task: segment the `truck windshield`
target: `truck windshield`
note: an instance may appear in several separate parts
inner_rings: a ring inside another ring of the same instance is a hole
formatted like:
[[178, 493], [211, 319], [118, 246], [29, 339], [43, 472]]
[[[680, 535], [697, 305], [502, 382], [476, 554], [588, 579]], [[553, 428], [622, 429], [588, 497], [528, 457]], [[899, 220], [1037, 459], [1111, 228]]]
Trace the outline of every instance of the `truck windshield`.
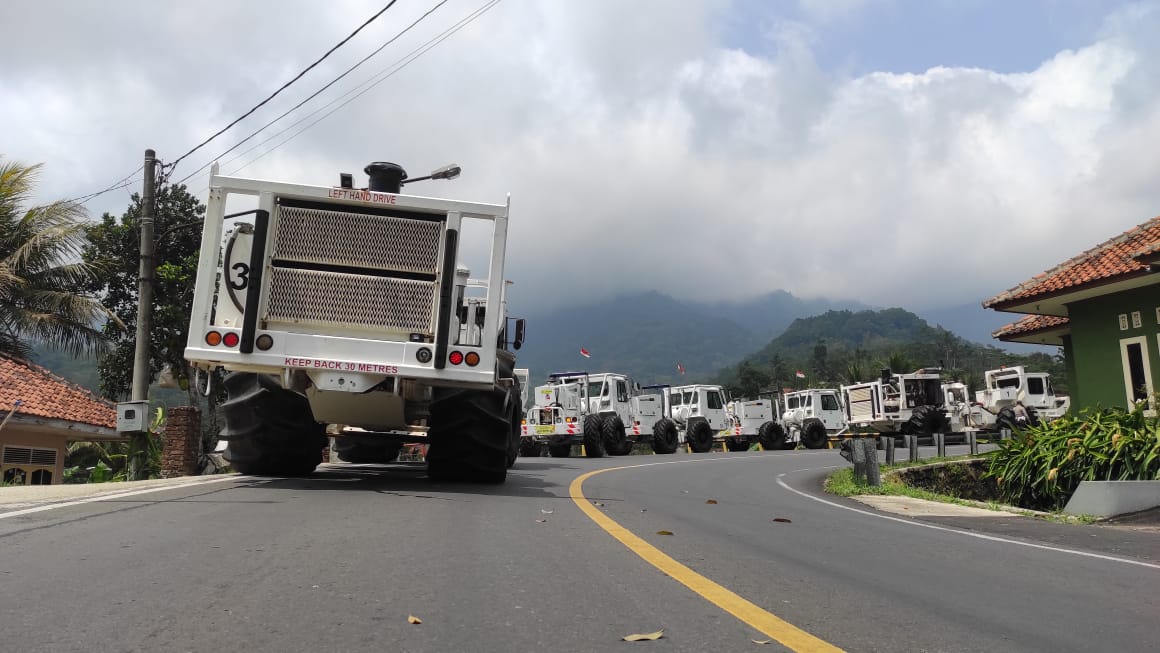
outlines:
[[598, 397], [602, 395], [603, 381], [590, 381], [588, 387], [588, 397]]

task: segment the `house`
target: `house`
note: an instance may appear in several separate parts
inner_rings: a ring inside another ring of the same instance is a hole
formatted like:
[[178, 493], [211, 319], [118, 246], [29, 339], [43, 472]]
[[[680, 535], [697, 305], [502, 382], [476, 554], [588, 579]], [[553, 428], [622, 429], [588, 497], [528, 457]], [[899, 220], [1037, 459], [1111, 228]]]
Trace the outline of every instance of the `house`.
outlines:
[[69, 441], [121, 440], [122, 436], [116, 432], [116, 410], [112, 403], [95, 397], [91, 392], [54, 375], [46, 369], [29, 362], [0, 355], [0, 479], [5, 484], [56, 484], [62, 482], [65, 455]]
[[1070, 383], [1071, 404], [1075, 407], [1126, 406], [1141, 400], [1153, 401], [1160, 386], [1160, 217], [1154, 218], [1086, 251], [982, 303], [985, 308], [1027, 315], [995, 331], [992, 336], [1003, 341], [1062, 346]]

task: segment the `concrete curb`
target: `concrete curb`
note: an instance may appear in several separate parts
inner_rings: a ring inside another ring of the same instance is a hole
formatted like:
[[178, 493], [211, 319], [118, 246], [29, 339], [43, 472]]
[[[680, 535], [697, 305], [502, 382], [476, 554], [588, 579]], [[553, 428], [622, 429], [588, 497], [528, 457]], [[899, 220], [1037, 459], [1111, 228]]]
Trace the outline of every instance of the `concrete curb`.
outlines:
[[213, 482], [219, 482], [229, 478], [238, 478], [237, 473], [200, 476], [191, 476], [139, 481], [123, 481], [119, 482], [8, 487], [0, 488], [0, 512], [53, 503], [120, 495], [128, 492], [141, 493], [152, 490], [159, 491], [178, 486], [182, 487]]

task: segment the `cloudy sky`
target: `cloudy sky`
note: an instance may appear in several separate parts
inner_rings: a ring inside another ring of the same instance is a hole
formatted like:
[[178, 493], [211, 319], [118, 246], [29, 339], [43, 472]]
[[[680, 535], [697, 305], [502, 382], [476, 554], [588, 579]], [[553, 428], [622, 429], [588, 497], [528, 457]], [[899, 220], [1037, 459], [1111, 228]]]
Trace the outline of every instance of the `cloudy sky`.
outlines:
[[[422, 194], [501, 202], [513, 195], [508, 273], [522, 299], [543, 306], [650, 288], [691, 299], [746, 298], [773, 290], [916, 309], [980, 301], [1160, 212], [1160, 3], [1093, 0], [701, 0], [504, 0], [404, 68], [396, 63], [486, 4], [485, 0], [451, 0], [323, 95], [222, 159], [224, 172], [325, 185], [373, 160], [399, 161], [415, 176], [454, 160], [465, 170], [459, 181], [422, 184]], [[42, 199], [79, 196], [108, 186], [138, 169], [145, 146], [170, 163], [282, 84], [385, 4], [386, 0], [297, 1], [73, 2], [45, 0], [5, 6], [0, 47], [0, 156], [44, 164]], [[436, 5], [437, 0], [403, 0], [271, 104], [176, 167], [172, 180], [184, 178], [333, 78]], [[129, 190], [117, 190], [88, 202], [93, 215], [124, 210]], [[372, 79], [384, 80], [315, 124], [338, 104], [304, 117]], [[185, 182], [204, 199], [205, 173]]]

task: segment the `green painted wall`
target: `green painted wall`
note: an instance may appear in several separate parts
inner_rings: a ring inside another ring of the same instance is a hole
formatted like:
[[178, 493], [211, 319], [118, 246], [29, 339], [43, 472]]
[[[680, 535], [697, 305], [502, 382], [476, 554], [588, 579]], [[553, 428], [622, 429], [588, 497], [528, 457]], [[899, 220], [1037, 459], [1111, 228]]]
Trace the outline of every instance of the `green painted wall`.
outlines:
[[[1148, 356], [1154, 392], [1160, 390], [1160, 344], [1157, 340], [1160, 327], [1157, 323], [1157, 309], [1160, 305], [1160, 286], [1154, 285], [1070, 304], [1068, 308], [1071, 327], [1071, 404], [1074, 409], [1097, 406], [1126, 406], [1126, 399], [1120, 339], [1146, 335]], [[1134, 310], [1141, 312], [1142, 324], [1140, 328], [1131, 328], [1131, 314]], [[1129, 328], [1125, 331], [1120, 330], [1118, 319], [1119, 314], [1129, 315]]]
[[1075, 365], [1075, 359], [1071, 336], [1062, 336], [1063, 345], [1062, 349], [1063, 351], [1064, 361], [1068, 384], [1068, 391], [1067, 393], [1071, 400], [1070, 409], [1074, 411], [1078, 406], [1077, 402], [1080, 393], [1078, 380], [1076, 376]]

